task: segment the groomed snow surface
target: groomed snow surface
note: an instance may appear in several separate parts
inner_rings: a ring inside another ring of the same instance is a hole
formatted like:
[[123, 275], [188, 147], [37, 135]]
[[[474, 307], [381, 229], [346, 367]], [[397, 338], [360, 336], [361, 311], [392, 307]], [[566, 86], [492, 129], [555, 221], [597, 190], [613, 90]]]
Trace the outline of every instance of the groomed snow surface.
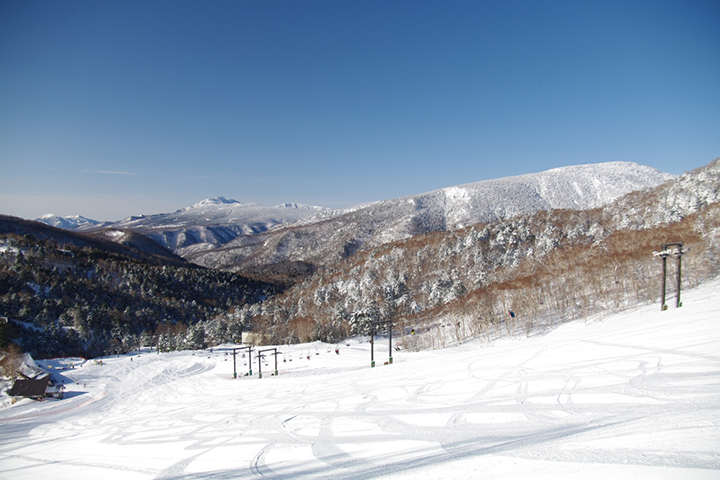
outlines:
[[436, 352], [395, 352], [393, 365], [382, 365], [388, 356], [387, 338], [377, 338], [375, 354], [378, 366], [370, 369], [370, 344], [358, 338], [339, 345], [312, 344], [280, 347], [279, 376], [273, 376], [273, 357], [262, 365], [263, 379], [258, 378], [255, 359], [252, 377], [244, 377], [248, 367], [240, 354], [237, 360], [238, 379], [233, 379], [233, 360], [223, 347], [209, 351], [137, 354], [82, 363], [75, 358], [76, 369], [59, 370], [73, 359], [46, 361], [56, 377], [69, 381], [65, 400], [22, 401], [0, 410], [0, 478], [149, 479], [354, 479], [377, 478], [399, 479], [518, 478], [549, 479], [718, 479], [720, 472], [720, 281], [684, 293], [684, 307], [661, 312], [658, 305], [645, 306], [596, 321], [567, 323], [542, 336], [504, 338], [491, 343], [479, 340]]

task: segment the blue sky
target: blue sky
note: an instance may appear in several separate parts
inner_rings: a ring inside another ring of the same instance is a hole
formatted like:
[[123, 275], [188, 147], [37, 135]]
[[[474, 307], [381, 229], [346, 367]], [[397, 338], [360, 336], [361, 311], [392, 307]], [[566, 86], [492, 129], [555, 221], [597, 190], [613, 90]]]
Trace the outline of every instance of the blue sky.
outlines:
[[216, 195], [269, 205], [290, 202], [337, 207], [425, 192], [442, 187], [584, 163], [630, 160], [676, 174], [704, 165], [720, 154], [720, 4], [716, 1], [374, 1], [62, 1], [0, 0], [0, 212], [32, 219], [44, 213], [79, 214], [101, 220], [116, 220], [132, 214], [168, 212]]

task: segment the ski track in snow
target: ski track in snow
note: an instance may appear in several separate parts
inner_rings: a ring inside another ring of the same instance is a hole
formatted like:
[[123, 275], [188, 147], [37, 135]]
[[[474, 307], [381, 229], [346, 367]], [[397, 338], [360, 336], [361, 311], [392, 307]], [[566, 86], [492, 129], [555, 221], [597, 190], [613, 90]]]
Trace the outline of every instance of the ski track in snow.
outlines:
[[333, 346], [315, 344], [280, 347], [279, 376], [272, 376], [272, 356], [263, 365], [264, 379], [257, 378], [257, 360], [253, 358], [253, 377], [245, 377], [247, 358], [237, 355], [238, 379], [233, 379], [232, 355], [223, 350], [134, 355], [104, 359], [102, 366], [88, 362], [74, 370], [52, 370], [70, 382], [65, 400], [24, 401], [0, 411], [0, 478], [26, 479], [57, 475], [62, 478], [221, 479], [512, 478], [674, 478], [720, 478], [720, 281], [685, 293], [683, 308], [660, 312], [657, 305], [640, 307], [597, 321], [568, 323], [540, 336], [503, 338], [492, 343], [476, 341], [442, 350], [415, 353], [394, 352], [394, 365], [382, 366], [388, 347], [380, 338], [375, 344], [378, 367], [369, 368], [369, 342], [354, 339], [336, 355]]

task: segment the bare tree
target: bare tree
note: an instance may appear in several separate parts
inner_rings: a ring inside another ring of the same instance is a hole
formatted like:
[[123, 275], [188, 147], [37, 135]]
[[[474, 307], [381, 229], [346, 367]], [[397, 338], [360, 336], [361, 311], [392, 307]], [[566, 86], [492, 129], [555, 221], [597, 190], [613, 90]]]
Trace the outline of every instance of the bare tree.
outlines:
[[23, 362], [23, 354], [19, 347], [11, 343], [8, 348], [0, 352], [0, 373], [6, 378], [12, 382], [14, 382], [17, 377]]

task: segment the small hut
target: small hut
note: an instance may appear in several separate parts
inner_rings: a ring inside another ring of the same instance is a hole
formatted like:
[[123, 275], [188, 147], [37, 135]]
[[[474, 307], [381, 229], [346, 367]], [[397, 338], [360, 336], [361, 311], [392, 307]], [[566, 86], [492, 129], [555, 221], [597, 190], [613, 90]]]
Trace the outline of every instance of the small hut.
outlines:
[[49, 375], [38, 378], [26, 379], [17, 379], [12, 388], [8, 391], [9, 396], [16, 397], [24, 397], [39, 400], [45, 397], [50, 381]]
[[15, 379], [13, 385], [7, 393], [12, 397], [20, 397], [31, 398], [37, 400], [47, 397], [63, 399], [64, 385], [53, 382], [50, 374], [39, 367], [30, 354], [25, 353], [20, 356], [16, 370], [17, 379]]

